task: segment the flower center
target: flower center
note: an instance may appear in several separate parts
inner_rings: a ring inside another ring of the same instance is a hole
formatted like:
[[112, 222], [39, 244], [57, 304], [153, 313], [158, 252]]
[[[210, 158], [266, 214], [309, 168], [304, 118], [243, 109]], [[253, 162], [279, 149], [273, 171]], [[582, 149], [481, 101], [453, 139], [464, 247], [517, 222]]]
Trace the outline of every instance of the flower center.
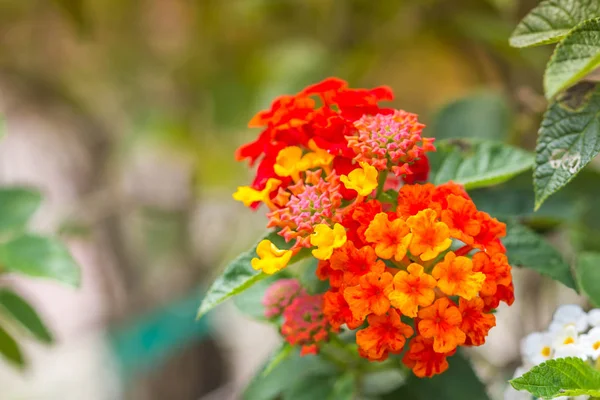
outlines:
[[548, 346], [546, 346], [542, 348], [541, 352], [542, 356], [547, 357], [549, 357], [551, 353], [551, 348]]
[[600, 349], [600, 341], [598, 341], [594, 343], [592, 347], [593, 347], [594, 350], [596, 350]]
[[568, 337], [564, 340], [563, 344], [566, 345], [575, 343], [575, 341], [572, 337]]

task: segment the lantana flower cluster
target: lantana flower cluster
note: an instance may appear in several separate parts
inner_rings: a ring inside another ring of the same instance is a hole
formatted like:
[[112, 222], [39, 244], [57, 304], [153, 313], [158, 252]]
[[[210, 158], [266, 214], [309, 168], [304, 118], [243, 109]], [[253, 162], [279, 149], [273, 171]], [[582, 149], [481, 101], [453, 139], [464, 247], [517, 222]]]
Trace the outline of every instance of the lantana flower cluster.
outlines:
[[290, 288], [291, 297], [266, 295], [265, 304], [287, 304], [268, 314], [283, 316], [282, 333], [290, 343], [301, 345], [304, 353], [317, 353], [320, 345], [342, 329], [356, 330], [356, 342], [360, 356], [372, 361], [381, 361], [404, 352], [403, 361], [418, 377], [430, 377], [448, 369], [447, 357], [453, 355], [459, 346], [478, 346], [484, 343], [489, 330], [495, 325], [494, 309], [502, 302], [511, 305], [514, 299], [511, 270], [500, 238], [505, 235], [506, 225], [477, 208], [462, 186], [452, 182], [436, 185], [426, 182], [429, 171], [427, 153], [435, 150], [433, 139], [421, 136], [424, 126], [413, 113], [379, 106], [379, 102], [393, 99], [390, 88], [352, 89], [342, 80], [329, 78], [292, 96], [283, 96], [275, 100], [270, 109], [258, 113], [249, 124], [263, 129], [257, 140], [241, 147], [237, 153], [238, 158], [258, 163], [257, 174], [251, 185], [237, 188], [234, 198], [255, 209], [263, 203], [268, 209], [268, 225], [284, 238], [290, 248], [280, 249], [267, 239], [259, 243], [251, 267], [270, 275], [282, 270], [303, 249], [311, 249], [312, 256], [318, 260], [317, 276], [330, 284], [326, 293], [310, 294]]
[[[578, 357], [600, 368], [600, 309], [593, 309], [586, 313], [579, 305], [563, 305], [557, 309], [547, 330], [542, 332], [534, 332], [525, 337], [521, 343], [521, 352], [523, 363], [515, 372], [515, 377], [521, 376], [535, 366], [549, 360], [570, 357]], [[533, 398], [528, 392], [519, 392], [510, 387], [505, 394], [505, 400], [532, 400]], [[589, 398], [587, 396], [579, 396], [576, 400]], [[563, 400], [569, 399], [569, 397], [558, 397]]]

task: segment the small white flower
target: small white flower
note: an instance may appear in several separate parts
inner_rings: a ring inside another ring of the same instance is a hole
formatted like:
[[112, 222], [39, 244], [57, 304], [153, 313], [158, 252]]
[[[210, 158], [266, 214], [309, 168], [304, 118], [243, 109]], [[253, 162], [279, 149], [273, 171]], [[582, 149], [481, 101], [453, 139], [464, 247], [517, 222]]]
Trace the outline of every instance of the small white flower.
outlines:
[[554, 333], [554, 338], [552, 342], [552, 345], [554, 352], [553, 358], [578, 357], [585, 360], [587, 358], [587, 354], [581, 343], [576, 327], [573, 325], [568, 325], [560, 331]]
[[537, 365], [552, 358], [553, 354], [553, 343], [554, 335], [547, 333], [535, 332], [524, 338], [521, 343], [521, 352], [523, 356], [525, 364]]
[[549, 327], [549, 332], [557, 332], [570, 325], [574, 326], [578, 332], [584, 332], [588, 327], [588, 314], [578, 305], [561, 305], [556, 311], [553, 317], [553, 319]]
[[[519, 391], [515, 389], [509, 384], [507, 388], [504, 393], [504, 400], [532, 400], [534, 396], [525, 391]], [[521, 376], [529, 370], [523, 366], [516, 368], [513, 378], [517, 378]]]
[[589, 324], [593, 327], [600, 327], [600, 309], [593, 309], [588, 312], [588, 320]]
[[590, 396], [586, 395], [580, 395], [582, 396], [571, 397], [565, 396], [555, 397], [554, 400], [588, 400]]
[[580, 341], [587, 355], [591, 357], [592, 359], [596, 359], [600, 358], [600, 327], [595, 327], [588, 332], [588, 334], [581, 336]]

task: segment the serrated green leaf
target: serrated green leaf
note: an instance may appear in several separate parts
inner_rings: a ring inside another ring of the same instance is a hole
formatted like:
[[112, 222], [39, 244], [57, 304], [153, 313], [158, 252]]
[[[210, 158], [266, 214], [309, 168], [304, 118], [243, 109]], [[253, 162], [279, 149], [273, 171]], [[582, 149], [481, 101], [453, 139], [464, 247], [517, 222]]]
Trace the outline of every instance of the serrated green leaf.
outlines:
[[0, 352], [7, 360], [16, 365], [21, 367], [25, 364], [24, 359], [21, 351], [19, 346], [13, 337], [0, 326]]
[[[250, 250], [243, 253], [227, 265], [222, 274], [214, 281], [203, 300], [199, 308], [197, 318], [201, 317], [209, 311], [226, 300], [244, 291], [269, 276], [261, 271], [254, 270], [251, 265], [251, 259], [257, 257], [255, 249], [260, 241], [265, 240], [269, 240], [275, 244], [279, 249], [289, 249], [292, 243], [286, 243], [281, 236], [272, 231], [256, 243]], [[303, 258], [308, 253], [304, 252], [300, 252], [290, 260], [290, 264]]]
[[535, 270], [541, 274], [549, 277], [562, 283], [569, 288], [576, 288], [575, 282], [569, 266], [564, 260], [559, 252], [540, 235], [525, 226], [513, 221], [508, 221], [507, 226], [507, 236], [501, 240], [507, 250], [506, 253], [508, 257], [510, 265], [514, 267], [523, 267]]
[[5, 233], [23, 229], [31, 217], [41, 204], [42, 198], [38, 192], [22, 188], [2, 188], [0, 191], [0, 233]]
[[596, 370], [590, 365], [579, 358], [570, 357], [565, 358], [550, 360], [532, 368], [529, 372], [525, 373], [522, 377], [517, 378], [510, 381], [511, 385], [518, 390], [525, 390], [537, 397], [542, 397], [545, 399], [550, 399], [562, 396], [578, 396], [583, 395], [600, 396], [600, 371]]
[[67, 249], [60, 241], [55, 238], [28, 234], [24, 234], [20, 236], [0, 244], [0, 269], [10, 272], [17, 273], [34, 277], [51, 279], [75, 287], [79, 285], [80, 279], [80, 270]]
[[437, 139], [462, 138], [471, 138], [503, 141], [507, 136], [510, 126], [511, 114], [506, 100], [500, 93], [493, 91], [481, 91], [457, 100], [446, 105], [438, 111], [430, 127], [431, 136]]
[[[502, 220], [518, 217], [523, 218], [537, 226], [552, 226], [569, 221], [577, 221], [581, 215], [581, 211], [577, 205], [580, 201], [579, 194], [568, 191], [560, 192], [544, 203], [540, 209], [534, 212], [534, 193], [531, 175], [527, 174], [521, 174], [508, 182], [496, 186], [471, 190], [469, 194], [479, 210], [487, 212], [492, 216]], [[503, 201], [498, 201], [499, 197]]]
[[532, 10], [517, 26], [510, 39], [511, 46], [520, 48], [540, 45], [558, 42], [576, 25], [588, 19], [600, 16], [600, 3], [595, 0], [545, 0]]
[[462, 139], [451, 139], [436, 142], [437, 151], [430, 155], [431, 172], [430, 181], [435, 184], [440, 184], [450, 181], [462, 184], [468, 189], [489, 186], [504, 182], [524, 171], [530, 169], [533, 164], [533, 155], [524, 150], [496, 142]]
[[537, 210], [547, 198], [570, 182], [582, 168], [586, 166], [600, 151], [600, 88], [588, 88], [582, 93], [577, 96], [584, 99], [577, 102], [583, 105], [579, 108], [574, 109], [566, 103], [571, 99], [559, 100], [550, 106], [543, 119], [539, 133], [536, 154], [534, 174], [535, 206]]
[[544, 85], [546, 97], [550, 99], [563, 90], [575, 84], [600, 65], [600, 18], [595, 18], [583, 22], [575, 27], [557, 46], [546, 68], [544, 76]]
[[0, 290], [0, 309], [15, 320], [33, 336], [40, 341], [49, 344], [53, 342], [53, 336], [43, 322], [33, 307], [19, 295], [8, 289], [4, 288]]
[[[318, 355], [312, 355], [300, 356], [300, 351], [297, 347], [292, 350], [290, 355], [283, 360], [268, 374], [262, 373], [276, 355], [270, 358], [262, 369], [255, 376], [251, 381], [245, 390], [242, 397], [245, 400], [272, 400], [280, 398], [282, 393], [291, 391], [295, 385], [304, 383], [308, 377], [314, 376], [318, 376], [325, 380], [330, 379], [338, 374], [337, 369], [331, 364]], [[331, 387], [333, 380], [328, 386]]]
[[442, 374], [429, 378], [419, 378], [411, 374], [404, 385], [391, 393], [381, 396], [381, 400], [397, 400], [401, 399], [422, 400], [442, 399], [447, 400], [489, 400], [485, 387], [476, 375], [469, 362], [460, 352], [455, 355], [449, 358], [449, 367], [447, 371]]
[[597, 283], [600, 282], [600, 253], [587, 252], [578, 254], [576, 266], [576, 274], [579, 287], [583, 293], [587, 296], [591, 303], [598, 307], [600, 304], [600, 285]]

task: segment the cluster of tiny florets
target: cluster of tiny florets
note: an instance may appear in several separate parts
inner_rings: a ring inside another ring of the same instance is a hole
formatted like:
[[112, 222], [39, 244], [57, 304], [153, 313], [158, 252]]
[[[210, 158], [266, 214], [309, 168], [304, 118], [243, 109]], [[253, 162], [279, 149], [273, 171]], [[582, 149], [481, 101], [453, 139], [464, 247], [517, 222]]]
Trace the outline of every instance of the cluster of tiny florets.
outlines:
[[403, 362], [419, 377], [430, 377], [448, 369], [447, 359], [461, 346], [478, 346], [484, 343], [489, 331], [495, 324], [494, 311], [502, 301], [510, 305], [514, 299], [511, 271], [501, 239], [505, 234], [505, 225], [477, 208], [462, 186], [451, 182], [435, 186], [426, 182], [429, 170], [427, 153], [435, 150], [432, 139], [422, 137], [423, 126], [415, 114], [379, 106], [380, 101], [393, 99], [389, 88], [352, 89], [343, 81], [331, 77], [292, 96], [283, 96], [275, 100], [270, 109], [257, 114], [249, 125], [264, 128], [257, 140], [239, 148], [237, 157], [259, 164], [252, 185], [239, 188], [233, 197], [253, 209], [262, 204], [268, 206], [268, 225], [290, 244], [281, 249], [268, 240], [260, 242], [251, 266], [267, 274], [273, 274], [285, 268], [302, 249], [310, 249], [317, 263], [316, 276], [329, 284], [325, 293], [308, 293], [296, 282], [287, 279], [273, 283], [264, 300], [266, 318], [282, 318], [281, 333], [290, 344], [301, 346], [303, 354], [319, 352], [320, 346], [343, 329], [355, 330], [359, 354], [368, 360], [379, 361], [404, 353]]

